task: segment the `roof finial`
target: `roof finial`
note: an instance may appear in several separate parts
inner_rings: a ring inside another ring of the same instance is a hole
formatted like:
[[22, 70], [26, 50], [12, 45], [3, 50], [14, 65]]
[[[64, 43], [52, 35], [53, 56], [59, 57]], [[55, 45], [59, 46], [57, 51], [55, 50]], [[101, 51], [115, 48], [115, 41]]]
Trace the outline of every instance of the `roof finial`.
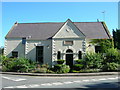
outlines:
[[99, 19], [97, 19], [97, 22], [99, 22]]
[[17, 20], [15, 23], [16, 24], [18, 24]]

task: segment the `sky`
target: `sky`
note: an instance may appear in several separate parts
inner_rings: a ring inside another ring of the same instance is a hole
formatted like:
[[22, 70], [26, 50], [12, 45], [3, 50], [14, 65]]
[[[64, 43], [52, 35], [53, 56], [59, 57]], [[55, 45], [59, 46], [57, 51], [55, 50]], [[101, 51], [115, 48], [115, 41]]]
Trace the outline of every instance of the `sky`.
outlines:
[[[118, 2], [2, 2], [2, 38], [0, 38], [0, 46], [4, 46], [4, 38], [5, 36], [17, 20], [18, 23], [28, 23], [45, 22], [65, 22], [68, 18], [72, 20], [74, 22], [96, 22], [98, 18], [100, 22], [101, 21], [105, 21], [106, 24], [111, 34], [112, 34], [112, 29], [114, 29], [118, 28]], [[101, 13], [104, 11], [105, 11], [105, 13]]]

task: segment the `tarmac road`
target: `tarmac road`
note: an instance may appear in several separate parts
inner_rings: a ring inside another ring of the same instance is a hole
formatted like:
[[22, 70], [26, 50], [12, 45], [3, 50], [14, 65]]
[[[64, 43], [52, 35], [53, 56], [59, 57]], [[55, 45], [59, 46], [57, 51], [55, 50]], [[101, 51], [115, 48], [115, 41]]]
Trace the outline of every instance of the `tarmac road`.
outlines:
[[115, 89], [120, 88], [120, 81], [118, 79], [118, 75], [110, 75], [94, 76], [84, 76], [76, 77], [78, 76], [73, 77], [69, 76], [71, 77], [52, 77], [46, 76], [48, 77], [38, 76], [30, 76], [16, 75], [12, 75], [2, 74], [2, 88], [75, 88], [73, 89], [82, 88], [117, 88]]

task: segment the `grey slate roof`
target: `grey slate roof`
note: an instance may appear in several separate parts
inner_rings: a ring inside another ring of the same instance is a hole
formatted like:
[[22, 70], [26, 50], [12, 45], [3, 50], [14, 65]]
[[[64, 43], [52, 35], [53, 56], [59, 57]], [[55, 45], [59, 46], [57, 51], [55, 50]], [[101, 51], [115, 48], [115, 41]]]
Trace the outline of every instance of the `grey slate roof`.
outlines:
[[[30, 39], [37, 40], [45, 40], [50, 38], [61, 28], [64, 23], [65, 22], [60, 22], [62, 23], [19, 23], [15, 24], [12, 28], [8, 33], [6, 36], [6, 38], [20, 38], [32, 36], [31, 37]], [[92, 39], [100, 39], [107, 38], [107, 39], [111, 38], [109, 32], [106, 27], [102, 22], [73, 22], [73, 24], [75, 24], [77, 28], [79, 28], [87, 38]]]

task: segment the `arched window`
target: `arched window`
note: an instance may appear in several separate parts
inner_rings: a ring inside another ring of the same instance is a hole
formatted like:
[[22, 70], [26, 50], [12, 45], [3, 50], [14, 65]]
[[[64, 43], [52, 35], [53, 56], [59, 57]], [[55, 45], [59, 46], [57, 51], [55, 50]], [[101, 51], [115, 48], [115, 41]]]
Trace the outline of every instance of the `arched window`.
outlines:
[[57, 59], [61, 59], [61, 52], [59, 50], [57, 54]]
[[70, 49], [69, 49], [65, 52], [68, 53], [72, 53], [74, 52]]
[[82, 59], [82, 52], [80, 50], [78, 54], [78, 59]]

